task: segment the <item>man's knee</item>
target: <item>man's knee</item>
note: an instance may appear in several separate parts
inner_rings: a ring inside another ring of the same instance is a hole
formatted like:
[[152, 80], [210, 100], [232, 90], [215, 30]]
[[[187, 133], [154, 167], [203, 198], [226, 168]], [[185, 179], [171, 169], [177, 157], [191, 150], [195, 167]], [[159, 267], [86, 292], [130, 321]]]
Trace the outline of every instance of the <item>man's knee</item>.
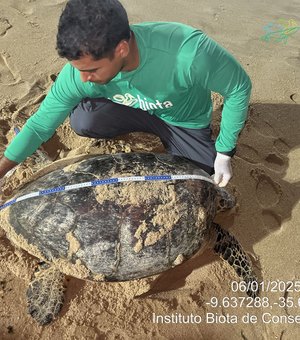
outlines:
[[70, 119], [70, 125], [73, 130], [77, 135], [86, 137], [95, 138], [111, 138], [115, 137], [115, 135], [113, 131], [107, 127], [103, 126], [98, 126], [96, 127], [93, 121], [88, 119]]
[[87, 137], [96, 138], [111, 138], [115, 136], [114, 132], [111, 127], [103, 116], [103, 114], [101, 115], [100, 107], [95, 108], [91, 106], [88, 102], [82, 101], [72, 112], [70, 115], [70, 125], [76, 134]]

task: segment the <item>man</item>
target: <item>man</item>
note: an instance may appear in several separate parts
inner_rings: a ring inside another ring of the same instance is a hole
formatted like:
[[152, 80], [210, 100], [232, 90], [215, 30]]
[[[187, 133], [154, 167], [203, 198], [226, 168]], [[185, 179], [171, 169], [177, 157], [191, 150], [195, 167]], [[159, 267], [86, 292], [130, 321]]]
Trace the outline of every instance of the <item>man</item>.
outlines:
[[[149, 132], [158, 135], [169, 153], [189, 158], [214, 177], [216, 183], [224, 187], [232, 177], [231, 158], [234, 153], [238, 136], [245, 123], [251, 90], [251, 81], [239, 63], [225, 50], [201, 31], [183, 24], [159, 22], [137, 24], [129, 26], [126, 11], [118, 0], [69, 0], [60, 18], [57, 37], [57, 49], [60, 56], [68, 59], [69, 63], [65, 65], [39, 109], [26, 123], [21, 131], [7, 148], [0, 162], [0, 179], [9, 170], [32, 154], [40, 145], [51, 137], [57, 128], [69, 115], [72, 128], [81, 136], [96, 138], [111, 138], [121, 134], [136, 131]], [[211, 91], [219, 92], [225, 98], [220, 131], [216, 142], [212, 141], [210, 127], [212, 107]]]

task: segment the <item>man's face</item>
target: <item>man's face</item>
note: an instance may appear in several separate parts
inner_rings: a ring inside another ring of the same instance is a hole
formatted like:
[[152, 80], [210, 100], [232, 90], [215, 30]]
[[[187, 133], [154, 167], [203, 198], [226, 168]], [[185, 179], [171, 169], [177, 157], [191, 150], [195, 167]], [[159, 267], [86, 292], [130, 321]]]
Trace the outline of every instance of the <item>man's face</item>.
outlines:
[[122, 69], [124, 65], [123, 59], [115, 56], [113, 59], [105, 58], [100, 59], [95, 61], [90, 55], [85, 55], [78, 60], [74, 60], [70, 62], [72, 66], [80, 71], [81, 80], [84, 82], [88, 81], [104, 85], [114, 78]]

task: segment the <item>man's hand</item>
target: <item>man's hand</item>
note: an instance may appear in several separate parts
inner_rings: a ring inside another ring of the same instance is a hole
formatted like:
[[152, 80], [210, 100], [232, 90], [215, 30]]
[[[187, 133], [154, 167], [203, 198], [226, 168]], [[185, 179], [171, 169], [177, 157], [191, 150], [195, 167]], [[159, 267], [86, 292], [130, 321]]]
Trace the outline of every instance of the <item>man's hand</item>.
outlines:
[[214, 178], [215, 183], [221, 187], [225, 187], [227, 185], [233, 174], [231, 164], [231, 157], [217, 152], [217, 155], [214, 163], [214, 167], [215, 171]]

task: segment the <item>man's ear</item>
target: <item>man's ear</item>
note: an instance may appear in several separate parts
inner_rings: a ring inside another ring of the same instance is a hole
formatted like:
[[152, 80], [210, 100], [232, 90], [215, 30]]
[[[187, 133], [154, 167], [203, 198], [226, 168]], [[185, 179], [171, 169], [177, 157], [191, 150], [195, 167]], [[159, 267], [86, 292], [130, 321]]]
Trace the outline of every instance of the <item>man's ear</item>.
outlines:
[[123, 40], [116, 46], [115, 51], [115, 56], [117, 56], [123, 58], [127, 57], [127, 56], [129, 53], [129, 45], [128, 41], [124, 40]]

